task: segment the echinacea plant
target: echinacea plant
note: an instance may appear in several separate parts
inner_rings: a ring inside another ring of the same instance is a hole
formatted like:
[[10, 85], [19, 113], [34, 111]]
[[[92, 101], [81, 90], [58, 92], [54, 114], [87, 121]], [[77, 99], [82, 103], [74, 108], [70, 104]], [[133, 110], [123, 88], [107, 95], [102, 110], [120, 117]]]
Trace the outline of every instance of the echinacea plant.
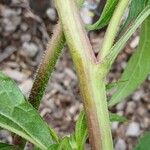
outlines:
[[[37, 72], [29, 98], [25, 98], [15, 83], [15, 82], [1, 72], [0, 73], [0, 127], [7, 129], [21, 137], [19, 140], [24, 141], [19, 145], [8, 145], [1, 142], [0, 147], [2, 150], [24, 149], [24, 143], [28, 141], [34, 144], [35, 148], [33, 149], [50, 150], [83, 150], [88, 137], [89, 139], [92, 150], [113, 150], [113, 143], [111, 131], [111, 121], [125, 122], [127, 118], [113, 114], [108, 109], [120, 102], [121, 102], [135, 90], [148, 76], [150, 69], [150, 0], [107, 0], [102, 13], [98, 21], [92, 25], [84, 25], [78, 11], [82, 6], [85, 0], [55, 0], [54, 2], [59, 16], [59, 20], [54, 30], [51, 40], [48, 44], [47, 49], [42, 60]], [[43, 121], [37, 110], [42, 99], [46, 87], [59, 57], [63, 48], [66, 44], [68, 45], [79, 81], [79, 87], [81, 92], [84, 108], [84, 109], [80, 114], [76, 124], [75, 131], [71, 135], [62, 138], [58, 136], [56, 132]], [[140, 26], [140, 40], [138, 48], [131, 57], [121, 77], [117, 83], [106, 83], [106, 78], [116, 58], [132, 35]], [[95, 55], [87, 34], [88, 31], [100, 29], [108, 25], [105, 35], [102, 47], [99, 51], [98, 55]], [[148, 132], [143, 136], [134, 150], [148, 150], [150, 146], [150, 133]], [[107, 88], [115, 88], [116, 90], [110, 99], [107, 98]], [[128, 10], [128, 14], [126, 18], [122, 19], [127, 10]]]

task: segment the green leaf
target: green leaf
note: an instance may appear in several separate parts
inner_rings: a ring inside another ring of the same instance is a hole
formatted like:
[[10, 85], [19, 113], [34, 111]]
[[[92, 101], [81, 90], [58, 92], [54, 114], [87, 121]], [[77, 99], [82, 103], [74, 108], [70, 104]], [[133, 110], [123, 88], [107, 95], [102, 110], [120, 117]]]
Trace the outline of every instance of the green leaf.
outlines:
[[137, 146], [134, 150], [150, 150], [150, 132], [146, 132], [148, 133], [145, 133], [143, 137], [139, 140], [139, 144]]
[[40, 148], [36, 147], [34, 147], [33, 150], [42, 150]]
[[106, 26], [109, 22], [115, 9], [117, 4], [118, 4], [119, 0], [107, 0], [107, 1], [101, 16], [97, 22], [91, 25], [87, 25], [86, 28], [89, 30], [95, 30], [100, 29]]
[[0, 143], [0, 150], [16, 150], [15, 146], [4, 143]]
[[5, 76], [1, 71], [0, 74], [0, 126], [11, 131], [28, 140], [43, 150], [45, 149], [53, 143], [52, 138], [49, 133], [49, 129], [42, 119], [39, 115], [37, 111], [28, 103], [23, 95], [16, 85], [14, 81], [12, 81], [9, 77]]
[[126, 122], [128, 121], [126, 117], [118, 115], [113, 113], [109, 113], [111, 123], [112, 122], [123, 122], [121, 123]]
[[[53, 145], [48, 149], [51, 150], [53, 148], [55, 150], [83, 150], [84, 148], [84, 146], [88, 137], [88, 131], [87, 126], [86, 119], [84, 111], [81, 111], [78, 119], [76, 125], [75, 130], [75, 134], [72, 135], [68, 137], [63, 138], [60, 142], [59, 140], [59, 144]], [[113, 122], [115, 121], [120, 122], [125, 122], [128, 120], [125, 117], [121, 116], [120, 116], [116, 114], [109, 113], [110, 117], [110, 121]]]
[[52, 137], [53, 141], [56, 141], [54, 142], [59, 143], [60, 141], [60, 139], [58, 135], [54, 129], [50, 128], [49, 129], [50, 134]]
[[77, 150], [78, 148], [77, 143], [76, 143], [74, 135], [69, 136], [71, 137], [64, 137], [61, 142], [59, 148], [59, 150]]
[[127, 82], [120, 84], [117, 91], [112, 97], [109, 103], [109, 106], [112, 106], [120, 102], [126, 98], [128, 96], [145, 80], [149, 73], [150, 69], [150, 31], [150, 17], [148, 17], [144, 22], [142, 26], [140, 37], [140, 41], [138, 49], [136, 51], [130, 59], [126, 68], [122, 75], [120, 80], [127, 80]]
[[150, 6], [147, 6], [139, 15], [131, 27], [129, 27], [129, 28], [125, 33], [119, 40], [111, 49], [109, 54], [106, 57], [103, 63], [103, 64], [107, 69], [109, 71], [113, 62], [114, 62], [116, 58], [119, 53], [124, 47], [126, 43], [132, 35], [136, 30], [143, 22], [150, 14]]
[[106, 85], [106, 90], [109, 91], [113, 89], [117, 89], [120, 83], [121, 84], [123, 82], [127, 82], [125, 81], [120, 81], [116, 82], [110, 83]]
[[81, 111], [78, 119], [76, 125], [75, 129], [75, 133], [74, 134], [69, 136], [70, 137], [66, 137], [60, 140], [59, 138], [59, 147], [58, 144], [56, 145], [51, 146], [49, 149], [60, 150], [83, 150], [84, 148], [85, 143], [88, 137], [88, 130], [87, 128], [85, 115], [83, 111]]
[[129, 26], [130, 25], [133, 23], [134, 23], [134, 22], [137, 17], [145, 7], [145, 5], [144, 0], [132, 0], [129, 8], [129, 13], [127, 18], [125, 22], [121, 28], [120, 32], [121, 31], [122, 34]]
[[75, 138], [78, 145], [78, 150], [83, 150], [84, 148], [85, 143], [88, 137], [88, 131], [86, 121], [85, 113], [82, 111], [81, 111], [78, 119], [76, 124], [75, 131]]
[[[79, 120], [78, 118], [75, 129], [75, 139], [77, 143], [78, 149], [79, 150], [83, 150], [84, 148], [84, 146], [88, 137], [88, 131], [87, 126], [86, 119], [84, 111], [81, 111], [79, 116]], [[112, 122], [116, 122], [114, 121], [121, 122], [126, 122], [127, 120], [125, 117], [117, 115], [118, 114], [109, 113], [111, 123]]]
[[150, 5], [150, 0], [145, 1], [148, 2], [145, 4]]
[[48, 149], [49, 150], [62, 150], [59, 148], [59, 144], [55, 144], [51, 145]]

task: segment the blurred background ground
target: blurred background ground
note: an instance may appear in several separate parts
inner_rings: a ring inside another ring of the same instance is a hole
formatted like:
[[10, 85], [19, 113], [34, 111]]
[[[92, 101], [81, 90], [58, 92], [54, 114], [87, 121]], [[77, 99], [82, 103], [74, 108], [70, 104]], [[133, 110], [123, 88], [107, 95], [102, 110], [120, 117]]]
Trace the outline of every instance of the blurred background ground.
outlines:
[[[43, 0], [41, 5], [41, 0], [36, 0], [38, 3], [30, 3], [30, 6], [34, 9], [33, 14], [29, 9], [27, 0], [0, 0], [0, 69], [9, 76], [14, 79], [24, 94], [28, 96], [31, 88], [36, 70], [40, 62], [42, 55], [46, 48], [47, 43], [52, 34], [52, 30], [57, 22], [57, 14], [51, 1]], [[68, 49], [65, 48], [55, 68], [54, 72], [47, 88], [46, 93], [39, 109], [42, 117], [62, 136], [66, 135], [73, 132], [79, 113], [83, 106], [81, 101], [80, 92], [78, 86], [78, 81]], [[112, 108], [112, 112], [114, 112], [127, 117], [129, 121], [125, 124], [121, 124], [116, 122], [112, 123], [112, 129], [115, 148], [117, 150], [132, 150], [137, 142], [137, 140], [145, 131], [150, 130], [150, 75], [145, 82], [125, 101]], [[108, 81], [113, 82], [117, 81], [126, 65], [129, 58], [136, 48], [139, 40], [138, 31], [137, 31], [130, 40], [128, 44], [123, 51], [118, 57], [108, 77]], [[96, 8], [98, 3], [92, 3], [92, 1], [87, 1], [81, 11], [81, 15], [85, 23], [91, 23], [92, 21], [91, 14], [87, 11], [90, 9], [92, 10]], [[90, 33], [88, 34], [96, 54], [100, 46], [99, 43], [102, 43], [104, 34], [104, 30]], [[11, 143], [12, 139], [10, 133], [4, 130], [0, 130], [0, 140]], [[44, 9], [39, 8], [39, 3], [43, 8]], [[90, 149], [88, 145], [86, 149]]]

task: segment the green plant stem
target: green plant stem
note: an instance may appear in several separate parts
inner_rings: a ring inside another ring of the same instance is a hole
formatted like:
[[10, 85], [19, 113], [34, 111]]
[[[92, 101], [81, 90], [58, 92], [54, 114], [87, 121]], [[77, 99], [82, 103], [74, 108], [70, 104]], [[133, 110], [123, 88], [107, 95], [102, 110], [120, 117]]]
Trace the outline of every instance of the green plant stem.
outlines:
[[45, 53], [41, 63], [38, 69], [35, 80], [34, 81], [33, 86], [29, 97], [29, 101], [37, 110], [38, 108], [44, 93], [46, 86], [48, 83], [50, 77], [52, 73], [58, 58], [65, 43], [65, 39], [64, 37], [62, 28], [60, 22], [56, 25], [56, 26], [54, 30], [52, 38], [50, 42], [48, 43], [46, 52]]
[[99, 61], [100, 60], [103, 60], [105, 57], [109, 52], [112, 46], [117, 32], [119, 27], [122, 16], [130, 0], [120, 0], [112, 17], [108, 27], [105, 35], [103, 44], [98, 56]]
[[110, 126], [109, 116], [107, 106], [106, 96], [105, 83], [105, 78], [103, 75], [103, 70], [105, 73], [105, 68], [101, 67], [100, 69], [98, 64], [88, 38], [82, 22], [79, 15], [78, 10], [73, 0], [55, 0], [56, 6], [60, 19], [62, 23], [64, 32], [68, 45], [70, 49], [73, 60], [77, 73], [79, 80], [80, 89], [83, 99], [84, 106], [86, 114], [88, 125], [90, 140], [91, 145], [93, 150], [112, 150], [113, 148], [111, 133]]

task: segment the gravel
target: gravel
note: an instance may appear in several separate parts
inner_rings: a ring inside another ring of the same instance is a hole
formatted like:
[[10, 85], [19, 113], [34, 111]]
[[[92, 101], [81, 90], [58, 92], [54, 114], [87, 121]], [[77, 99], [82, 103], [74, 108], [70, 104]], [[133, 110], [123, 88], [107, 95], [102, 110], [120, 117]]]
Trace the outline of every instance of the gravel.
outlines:
[[31, 35], [27, 33], [23, 34], [21, 36], [21, 40], [24, 44], [24, 42], [29, 42], [31, 39]]
[[117, 111], [120, 111], [124, 109], [126, 104], [126, 102], [124, 101], [118, 104], [117, 105], [116, 107]]
[[127, 115], [130, 114], [134, 114], [134, 113], [136, 109], [136, 103], [135, 103], [132, 101], [127, 103], [126, 113]]
[[137, 91], [133, 94], [133, 97], [132, 95], [133, 100], [138, 101], [144, 96], [144, 91], [141, 89]]
[[11, 69], [6, 68], [6, 69], [2, 71], [11, 78], [16, 81], [21, 82], [27, 79], [27, 78], [26, 74], [22, 73], [19, 71]]
[[20, 12], [21, 14], [20, 9], [16, 9], [18, 10], [16, 11], [12, 9], [6, 8], [5, 9], [3, 8], [1, 12], [3, 17], [2, 22], [1, 20], [1, 25], [4, 29], [6, 32], [11, 32], [11, 33], [15, 31], [20, 24], [21, 22]]
[[126, 150], [127, 148], [125, 141], [122, 139], [118, 139], [115, 145], [115, 150]]
[[46, 12], [46, 14], [50, 20], [50, 21], [55, 22], [57, 19], [57, 14], [55, 9], [53, 8], [48, 8]]
[[39, 50], [38, 46], [34, 43], [30, 42], [24, 42], [22, 46], [22, 49], [31, 57], [35, 57]]
[[140, 134], [140, 127], [139, 123], [135, 122], [131, 122], [133, 123], [130, 123], [128, 127], [126, 132], [126, 136], [133, 137], [138, 137]]
[[139, 40], [140, 39], [139, 36], [137, 36], [131, 41], [130, 46], [133, 50], [134, 49], [138, 46]]
[[24, 80], [19, 86], [19, 87], [24, 95], [27, 97], [29, 96], [30, 91], [32, 87], [33, 81], [32, 79], [26, 79], [28, 80]]
[[[0, 130], [0, 140], [1, 142], [12, 143], [12, 138], [10, 132], [9, 132], [5, 130]], [[7, 136], [7, 140], [6, 138]]]

